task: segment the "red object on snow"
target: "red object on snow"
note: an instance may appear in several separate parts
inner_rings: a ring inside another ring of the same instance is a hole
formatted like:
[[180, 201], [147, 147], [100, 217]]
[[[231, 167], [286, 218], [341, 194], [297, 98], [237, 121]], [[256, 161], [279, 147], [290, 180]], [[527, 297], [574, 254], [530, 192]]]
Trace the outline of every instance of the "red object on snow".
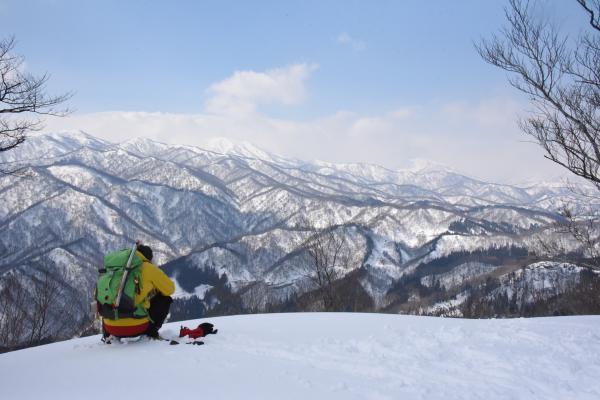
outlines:
[[196, 339], [200, 337], [204, 337], [205, 336], [203, 328], [199, 325], [196, 329], [192, 329], [182, 326], [181, 326], [180, 330], [179, 337], [189, 336], [192, 339]]

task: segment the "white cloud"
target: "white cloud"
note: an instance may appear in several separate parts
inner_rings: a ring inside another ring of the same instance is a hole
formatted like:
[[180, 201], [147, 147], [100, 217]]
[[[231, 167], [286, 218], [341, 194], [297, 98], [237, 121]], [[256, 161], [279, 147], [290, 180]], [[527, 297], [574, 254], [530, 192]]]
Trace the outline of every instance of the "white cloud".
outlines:
[[378, 116], [370, 116], [356, 117], [352, 124], [351, 124], [349, 133], [351, 137], [371, 137], [375, 134], [393, 130], [397, 124], [410, 119], [416, 117], [415, 110], [416, 109], [408, 107], [406, 108], [400, 108]]
[[293, 105], [304, 101], [307, 95], [305, 83], [316, 65], [298, 64], [289, 67], [260, 72], [248, 71], [238, 72], [209, 88], [210, 97], [205, 112], [194, 114], [131, 112], [109, 112], [73, 115], [63, 118], [47, 118], [47, 131], [66, 130], [82, 130], [116, 142], [135, 137], [147, 137], [164, 142], [177, 144], [204, 145], [213, 137], [223, 137], [236, 141], [247, 141], [276, 154], [308, 160], [318, 159], [335, 162], [365, 162], [379, 164], [391, 168], [408, 167], [414, 158], [433, 160], [445, 164], [470, 175], [496, 181], [515, 181], [548, 178], [562, 174], [563, 170], [543, 158], [542, 150], [538, 146], [523, 142], [528, 139], [519, 130], [515, 122], [518, 112], [524, 108], [522, 104], [507, 98], [491, 98], [472, 103], [461, 101], [404, 107], [373, 115], [362, 115], [346, 111], [340, 111], [323, 117], [305, 121], [272, 118], [259, 110], [258, 105], [273, 103]]
[[206, 110], [214, 114], [243, 115], [256, 112], [257, 106], [261, 104], [267, 104], [278, 103], [286, 105], [298, 104], [305, 100], [307, 93], [305, 84], [311, 73], [317, 69], [317, 64], [296, 64], [286, 68], [271, 69], [264, 72], [246, 71], [236, 71], [231, 77], [210, 86], [208, 92], [211, 96], [206, 104]]
[[341, 44], [350, 46], [353, 50], [357, 51], [361, 51], [366, 50], [366, 43], [362, 40], [352, 38], [350, 35], [344, 32], [338, 35], [337, 40]]

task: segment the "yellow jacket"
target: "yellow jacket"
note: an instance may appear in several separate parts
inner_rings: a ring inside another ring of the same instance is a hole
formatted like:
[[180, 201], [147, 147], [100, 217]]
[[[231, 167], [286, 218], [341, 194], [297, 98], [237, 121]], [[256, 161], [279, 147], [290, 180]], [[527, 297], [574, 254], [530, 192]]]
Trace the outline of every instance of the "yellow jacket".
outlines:
[[[140, 293], [135, 295], [135, 305], [140, 304], [143, 300], [145, 309], [149, 309], [150, 305], [150, 300], [153, 295], [152, 291], [158, 292], [165, 296], [169, 296], [173, 294], [175, 290], [174, 282], [161, 270], [153, 264], [142, 254], [136, 250], [136, 255], [142, 259], [143, 263], [141, 267], [141, 278]], [[115, 320], [104, 318], [103, 320], [106, 325], [115, 326], [133, 326], [142, 325], [148, 323], [150, 319], [146, 318], [122, 318]]]

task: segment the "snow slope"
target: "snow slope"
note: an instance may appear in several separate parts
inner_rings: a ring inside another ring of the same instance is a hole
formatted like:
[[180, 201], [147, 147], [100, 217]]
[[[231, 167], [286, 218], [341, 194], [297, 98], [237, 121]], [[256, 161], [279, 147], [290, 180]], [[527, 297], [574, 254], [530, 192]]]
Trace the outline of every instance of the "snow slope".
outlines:
[[[376, 314], [303, 313], [299, 314], [270, 314], [212, 318], [220, 333], [205, 338], [205, 346], [178, 345], [144, 340], [125, 344], [103, 345], [97, 336], [69, 341], [0, 355], [0, 385], [3, 399], [105, 399], [109, 398], [174, 399], [434, 399], [600, 399], [600, 316], [497, 320], [467, 320]], [[163, 327], [165, 336], [177, 334], [179, 322]], [[189, 321], [184, 325], [195, 326], [199, 321]]]

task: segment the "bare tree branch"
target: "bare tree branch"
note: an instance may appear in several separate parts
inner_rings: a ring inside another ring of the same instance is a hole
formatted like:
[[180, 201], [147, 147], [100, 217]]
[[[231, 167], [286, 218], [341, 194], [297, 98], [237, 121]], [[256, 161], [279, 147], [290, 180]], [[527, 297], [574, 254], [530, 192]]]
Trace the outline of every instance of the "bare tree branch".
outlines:
[[[536, 3], [525, 0], [510, 0], [505, 12], [507, 25], [500, 33], [475, 45], [478, 52], [485, 61], [508, 72], [511, 85], [528, 96], [533, 108], [529, 116], [519, 121], [520, 129], [535, 140], [545, 152], [544, 157], [592, 183], [600, 191], [600, 0], [575, 0], [589, 18], [585, 25], [592, 28], [583, 31], [572, 40], [551, 23], [536, 17], [535, 9]], [[561, 212], [565, 220], [554, 228], [557, 233], [569, 235], [581, 245], [585, 258], [579, 262], [591, 267], [600, 268], [600, 229], [597, 213], [591, 212], [583, 218], [576, 217], [567, 207]], [[556, 250], [544, 245], [547, 251]]]
[[475, 48], [485, 61], [510, 73], [509, 83], [528, 96], [534, 108], [531, 115], [520, 122], [521, 129], [533, 138], [544, 149], [546, 158], [591, 182], [600, 190], [600, 45], [599, 30], [600, 0], [589, 1], [577, 0], [590, 16], [593, 33], [583, 33], [576, 39], [574, 48], [570, 47], [570, 41], [552, 23], [534, 18], [533, 6], [527, 1], [511, 0], [505, 12], [508, 24], [501, 32], [500, 36], [494, 35], [490, 40], [482, 40]]
[[589, 24], [595, 29], [600, 31], [600, 1], [596, 0], [589, 1], [594, 5], [589, 5], [587, 0], [576, 0], [585, 10], [589, 14], [590, 18]]
[[73, 96], [71, 92], [56, 96], [50, 96], [46, 94], [46, 86], [50, 76], [46, 74], [35, 76], [24, 71], [24, 58], [14, 54], [15, 40], [13, 36], [0, 41], [0, 152], [12, 150], [24, 142], [28, 133], [42, 128], [41, 116], [63, 116], [69, 113], [68, 109], [58, 107]]
[[356, 256], [352, 254], [349, 241], [349, 228], [342, 226], [340, 227], [331, 227], [321, 230], [313, 228], [317, 233], [308, 240], [304, 246], [307, 250], [310, 260], [309, 264], [308, 277], [312, 282], [321, 300], [324, 311], [333, 311], [343, 309], [342, 299], [337, 286], [337, 282], [348, 272], [360, 266], [360, 261]]

